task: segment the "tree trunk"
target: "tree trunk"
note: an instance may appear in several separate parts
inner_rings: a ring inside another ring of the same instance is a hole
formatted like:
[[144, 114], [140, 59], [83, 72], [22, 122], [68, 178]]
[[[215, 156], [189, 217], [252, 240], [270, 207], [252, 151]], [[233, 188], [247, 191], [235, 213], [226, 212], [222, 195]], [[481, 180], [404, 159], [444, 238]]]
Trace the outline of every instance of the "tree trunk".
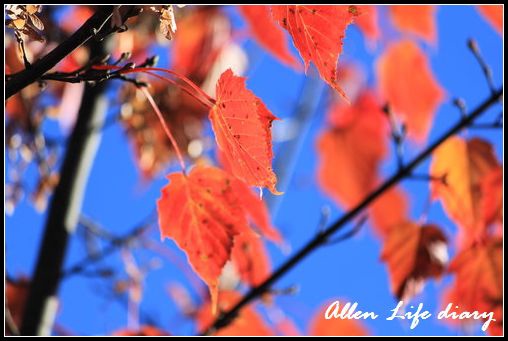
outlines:
[[[58, 306], [57, 294], [68, 243], [77, 226], [87, 181], [100, 140], [100, 129], [92, 129], [101, 125], [104, 120], [107, 105], [106, 98], [104, 94], [105, 84], [101, 83], [94, 86], [87, 84], [81, 102], [76, 124], [69, 140], [60, 174], [60, 181], [56, 188], [51, 201], [46, 223], [45, 230], [30, 288], [20, 331], [21, 335], [50, 335]], [[91, 42], [91, 56], [104, 55], [103, 42]]]

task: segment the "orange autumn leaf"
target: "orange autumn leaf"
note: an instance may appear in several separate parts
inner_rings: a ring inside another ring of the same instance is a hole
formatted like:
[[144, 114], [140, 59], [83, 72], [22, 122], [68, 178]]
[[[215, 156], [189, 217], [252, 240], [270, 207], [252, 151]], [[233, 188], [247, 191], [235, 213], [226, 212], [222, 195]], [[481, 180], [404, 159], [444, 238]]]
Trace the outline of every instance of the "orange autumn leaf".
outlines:
[[[369, 333], [365, 326], [358, 320], [336, 318], [328, 319], [325, 318], [325, 313], [329, 305], [325, 305], [316, 312], [310, 321], [308, 334], [314, 336], [367, 336]], [[348, 302], [348, 300], [338, 300], [341, 302]]]
[[[444, 296], [443, 302], [445, 306], [451, 303], [455, 306], [459, 306], [460, 311], [494, 312], [495, 323], [491, 323], [487, 331], [492, 335], [502, 335], [503, 311], [503, 242], [502, 237], [494, 237], [483, 242], [477, 243], [461, 251], [451, 262], [449, 268], [449, 272], [455, 274], [455, 280], [452, 286]], [[469, 320], [463, 320], [465, 324]]]
[[503, 35], [503, 5], [477, 5], [476, 8], [479, 12], [492, 26], [502, 37]]
[[420, 226], [410, 221], [406, 221], [390, 230], [384, 245], [381, 256], [382, 261], [386, 263], [388, 268], [392, 292], [400, 300], [409, 300], [422, 290], [425, 279], [440, 277], [448, 260], [447, 245], [447, 239], [439, 227], [435, 225], [428, 225]]
[[[275, 335], [271, 329], [253, 307], [252, 304], [242, 309], [228, 325], [219, 329], [213, 336], [264, 336]], [[210, 326], [217, 318], [210, 313], [210, 302], [208, 301], [199, 308], [196, 318], [197, 326], [199, 330], [204, 330]], [[226, 311], [232, 308], [242, 297], [240, 293], [233, 291], [220, 291], [218, 311]]]
[[242, 281], [252, 286], [256, 286], [266, 279], [270, 274], [270, 262], [267, 255], [267, 251], [260, 236], [250, 231], [235, 236], [232, 254], [232, 261]]
[[250, 185], [260, 187], [266, 187], [274, 194], [281, 194], [275, 187], [277, 179], [271, 165], [273, 157], [271, 131], [272, 121], [277, 119], [266, 107], [261, 100], [245, 87], [245, 77], [236, 77], [229, 68], [221, 76], [217, 84], [216, 92], [217, 96], [216, 103], [210, 111], [209, 116], [218, 146], [224, 154], [233, 174]]
[[226, 262], [231, 258], [234, 240], [237, 235], [250, 231], [249, 221], [253, 216], [253, 207], [245, 206], [245, 202], [242, 198], [244, 191], [237, 188], [247, 187], [240, 180], [217, 168], [202, 166], [195, 166], [187, 176], [181, 173], [173, 173], [168, 176], [169, 184], [162, 189], [161, 197], [157, 202], [157, 209], [159, 217], [159, 224], [162, 238], [171, 238], [186, 253], [190, 263], [199, 276], [206, 282], [209, 288], [212, 302], [216, 305], [218, 292], [218, 279]]
[[376, 69], [379, 89], [383, 98], [390, 106], [394, 113], [402, 118], [406, 125], [409, 137], [422, 141], [426, 140], [435, 113], [444, 99], [444, 91], [432, 72], [427, 56], [423, 52], [414, 42], [403, 40], [389, 46], [377, 62]]
[[378, 41], [380, 34], [380, 30], [378, 20], [378, 10], [376, 6], [372, 5], [358, 5], [358, 7], [360, 14], [355, 18], [354, 22], [360, 29], [365, 37], [369, 40], [373, 42]]
[[171, 334], [156, 327], [148, 325], [143, 325], [137, 330], [130, 329], [126, 329], [118, 330], [111, 335], [116, 336], [167, 336], [171, 335]]
[[369, 212], [373, 227], [376, 233], [383, 239], [387, 237], [393, 227], [400, 225], [405, 221], [409, 215], [409, 209], [408, 205], [409, 199], [406, 194], [402, 189], [396, 187], [387, 191], [379, 197], [370, 205]]
[[347, 26], [352, 23], [354, 18], [358, 15], [358, 10], [356, 6], [343, 6], [335, 5], [325, 6], [291, 5], [289, 6], [272, 6], [272, 13], [275, 20], [290, 33], [294, 44], [304, 61], [306, 72], [311, 61], [312, 61], [318, 70], [321, 77], [344, 98], [348, 98], [338, 84], [337, 61], [342, 51], [343, 40]]
[[434, 198], [439, 198], [445, 211], [451, 219], [455, 221], [465, 234], [466, 242], [480, 237], [484, 234], [488, 223], [484, 214], [482, 183], [487, 175], [493, 170], [498, 168], [499, 164], [494, 153], [492, 146], [488, 142], [478, 138], [467, 140], [460, 137], [452, 137], [443, 143], [434, 153], [430, 171], [433, 176], [445, 176], [446, 184], [436, 180], [431, 182], [431, 191]]
[[393, 5], [389, 7], [390, 17], [394, 26], [402, 32], [414, 35], [429, 42], [427, 43], [435, 44], [437, 32], [436, 27], [436, 19], [435, 17], [436, 7], [431, 5]]
[[265, 5], [243, 5], [238, 7], [240, 12], [248, 24], [251, 32], [253, 36], [260, 45], [286, 65], [294, 67], [298, 67], [298, 63], [296, 59], [289, 50], [284, 33], [279, 26], [274, 23], [272, 19], [269, 6]]
[[214, 306], [217, 302], [218, 288], [218, 279], [226, 262], [230, 259], [234, 236], [249, 228], [244, 209], [238, 202], [238, 198], [231, 185], [231, 177], [217, 168], [197, 166], [188, 176], [179, 173], [169, 174], [170, 184], [163, 188], [161, 197], [157, 202], [157, 208], [162, 238], [171, 238], [185, 251], [193, 268], [208, 285]]
[[[236, 180], [232, 183], [242, 205], [248, 212], [254, 230], [268, 239], [278, 244], [282, 243], [283, 239], [278, 230], [274, 228], [271, 222], [269, 212], [265, 202], [260, 197], [257, 193], [253, 192], [249, 186], [243, 181]], [[223, 163], [224, 170], [231, 173], [231, 166], [226, 162]], [[225, 162], [223, 153], [219, 151], [220, 160]]]
[[319, 156], [318, 181], [323, 190], [328, 194], [340, 205], [346, 208], [351, 207], [358, 203], [373, 189], [378, 177], [378, 167], [387, 152], [385, 144], [387, 139], [386, 120], [381, 108], [374, 95], [368, 91], [364, 91], [350, 107], [339, 103], [334, 103], [329, 112], [331, 127], [318, 138], [317, 149]]
[[221, 51], [229, 42], [231, 38], [231, 34], [229, 24], [225, 16], [213, 6], [202, 6], [192, 10], [186, 15], [178, 19], [178, 29], [172, 42], [172, 70], [187, 76], [191, 76], [191, 79], [197, 83], [202, 82], [207, 76], [210, 70], [217, 59]]

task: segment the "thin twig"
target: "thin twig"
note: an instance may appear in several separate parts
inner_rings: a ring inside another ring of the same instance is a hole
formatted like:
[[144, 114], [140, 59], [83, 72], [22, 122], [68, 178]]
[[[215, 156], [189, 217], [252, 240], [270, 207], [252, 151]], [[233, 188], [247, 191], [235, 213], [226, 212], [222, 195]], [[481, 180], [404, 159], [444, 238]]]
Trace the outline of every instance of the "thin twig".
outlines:
[[102, 260], [106, 257], [140, 236], [151, 226], [152, 222], [155, 218], [155, 210], [139, 224], [138, 224], [122, 237], [117, 237], [110, 240], [110, 244], [102, 250], [99, 254], [89, 255], [68, 268], [62, 271], [60, 277], [66, 279], [74, 275], [80, 274], [90, 266]]
[[404, 161], [404, 152], [403, 150], [406, 133], [406, 126], [403, 124], [399, 126], [395, 115], [391, 109], [390, 105], [387, 104], [383, 107], [383, 111], [388, 119], [390, 127], [391, 133], [391, 137], [395, 150], [396, 158], [399, 170], [403, 167]]
[[466, 117], [467, 115], [467, 108], [464, 100], [460, 98], [455, 98], [452, 103], [459, 111], [462, 117]]
[[480, 52], [477, 42], [473, 39], [469, 39], [467, 43], [468, 47], [471, 51], [478, 62], [481, 68], [491, 92], [491, 94], [495, 93], [496, 89], [494, 83], [493, 77], [492, 75], [492, 71], [490, 67], [486, 62]]

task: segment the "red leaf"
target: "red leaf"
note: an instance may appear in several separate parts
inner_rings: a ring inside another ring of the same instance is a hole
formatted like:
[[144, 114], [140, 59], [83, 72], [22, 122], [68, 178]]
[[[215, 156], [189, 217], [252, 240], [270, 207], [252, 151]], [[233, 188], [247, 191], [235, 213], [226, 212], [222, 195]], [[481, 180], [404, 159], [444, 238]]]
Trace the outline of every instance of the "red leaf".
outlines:
[[[344, 319], [339, 318], [325, 319], [325, 312], [329, 305], [324, 306], [315, 313], [309, 325], [309, 335], [318, 336], [364, 336], [369, 335], [368, 331], [360, 321], [356, 320]], [[347, 300], [338, 300], [341, 302], [347, 302]]]
[[436, 23], [435, 14], [436, 10], [435, 6], [429, 5], [393, 5], [389, 7], [390, 11], [390, 16], [394, 26], [399, 30], [405, 33], [412, 34], [427, 41], [428, 43], [435, 44], [436, 40]]
[[175, 173], [168, 176], [170, 183], [163, 188], [161, 197], [157, 203], [161, 236], [173, 239], [181, 249], [185, 251], [193, 268], [209, 287], [213, 306], [216, 306], [218, 291], [218, 279], [226, 262], [231, 258], [234, 240], [240, 233], [251, 233], [248, 220], [257, 220], [255, 209], [246, 205], [249, 201], [244, 199], [246, 185], [236, 178], [221, 170], [213, 167], [197, 166], [187, 176], [180, 173]]
[[446, 244], [447, 240], [440, 228], [434, 225], [427, 225], [421, 226], [409, 221], [407, 221], [397, 226], [392, 228], [389, 233], [382, 251], [381, 258], [388, 266], [390, 276], [391, 288], [395, 296], [400, 300], [409, 300], [421, 291], [424, 279], [432, 277], [435, 278], [441, 276], [448, 258]]
[[384, 99], [391, 107], [395, 114], [400, 115], [406, 123], [409, 136], [421, 141], [426, 139], [432, 122], [433, 116], [444, 98], [444, 92], [433, 74], [427, 57], [415, 43], [407, 40], [403, 40], [389, 46], [377, 62], [376, 68], [379, 88]]
[[318, 180], [321, 187], [341, 205], [346, 208], [353, 206], [361, 201], [373, 188], [377, 180], [379, 164], [387, 152], [385, 145], [387, 138], [387, 123], [380, 106], [371, 92], [364, 92], [358, 96], [357, 101], [350, 106], [334, 104], [329, 113], [332, 128], [324, 132], [317, 141], [317, 147], [320, 160], [318, 171]]
[[[458, 137], [452, 137], [443, 143], [434, 153], [430, 171], [433, 176], [445, 176], [446, 182], [432, 181], [430, 185], [433, 197], [441, 200], [444, 210], [458, 225], [466, 235], [466, 244], [484, 235], [488, 222], [484, 213], [486, 209], [483, 203], [482, 183], [487, 175], [500, 166], [497, 160], [492, 147], [488, 142], [475, 137], [468, 141]], [[488, 194], [489, 188], [485, 188]]]
[[239, 199], [240, 203], [245, 209], [253, 224], [257, 231], [265, 237], [277, 243], [282, 243], [282, 238], [279, 232], [272, 226], [268, 210], [264, 201], [258, 196], [241, 180], [235, 179], [232, 183], [233, 188]]
[[283, 31], [276, 25], [274, 23], [271, 16], [269, 6], [265, 5], [244, 5], [238, 7], [241, 13], [248, 24], [251, 32], [253, 36], [259, 44], [282, 62], [297, 69], [298, 63], [295, 57], [289, 51]]
[[[251, 304], [250, 306], [244, 307], [232, 321], [230, 324], [220, 329], [213, 335], [218, 336], [255, 336], [253, 335], [266, 336], [273, 335], [273, 332], [257, 312], [253, 308]], [[199, 330], [203, 330], [211, 325], [215, 320], [217, 318], [210, 313], [210, 302], [207, 302], [199, 309], [196, 320]], [[232, 291], [221, 291], [220, 296], [219, 311], [226, 311], [233, 307], [242, 297], [239, 293]]]
[[380, 35], [380, 31], [378, 21], [378, 11], [376, 6], [370, 5], [357, 5], [358, 9], [360, 13], [355, 19], [355, 23], [360, 29], [366, 38], [371, 41], [374, 42], [378, 40]]
[[[484, 242], [473, 245], [463, 250], [454, 258], [449, 267], [449, 271], [455, 274], [455, 280], [451, 288], [444, 296], [444, 305], [452, 304], [453, 309], [458, 306], [460, 312], [465, 311], [494, 312], [494, 317], [496, 321], [490, 324], [488, 331], [490, 335], [502, 335], [503, 316], [503, 242], [502, 237], [495, 237]], [[476, 321], [461, 320], [461, 323], [476, 322]]]
[[476, 7], [479, 12], [493, 27], [502, 37], [503, 35], [503, 5], [477, 5]]
[[245, 78], [236, 76], [229, 68], [221, 76], [217, 84], [217, 98], [216, 103], [210, 111], [209, 116], [218, 146], [224, 154], [233, 174], [252, 186], [267, 187], [273, 194], [281, 194], [275, 187], [277, 180], [271, 165], [273, 157], [272, 149], [271, 128], [272, 121], [277, 119], [265, 106], [260, 99], [245, 87]]
[[317, 68], [321, 77], [343, 97], [347, 100], [347, 96], [337, 83], [337, 71], [336, 67], [339, 56], [342, 51], [342, 42], [345, 35], [345, 31], [348, 26], [358, 14], [358, 10], [356, 6], [340, 6], [336, 5], [326, 6], [293, 6], [272, 6], [272, 14], [279, 24], [289, 32], [292, 37], [294, 45], [298, 50], [305, 64], [305, 70], [307, 71], [311, 60]]
[[205, 80], [210, 70], [217, 59], [221, 51], [231, 40], [231, 31], [227, 18], [218, 10], [216, 6], [203, 6], [195, 9], [182, 18], [178, 18], [178, 27], [172, 45], [172, 69], [180, 74], [187, 76], [191, 76], [193, 81], [199, 84]]

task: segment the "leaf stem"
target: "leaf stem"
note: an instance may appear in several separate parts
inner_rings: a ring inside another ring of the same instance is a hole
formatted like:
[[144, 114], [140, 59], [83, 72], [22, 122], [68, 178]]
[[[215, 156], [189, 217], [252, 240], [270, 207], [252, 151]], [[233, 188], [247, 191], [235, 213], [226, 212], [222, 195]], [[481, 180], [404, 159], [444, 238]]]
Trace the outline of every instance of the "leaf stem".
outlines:
[[146, 87], [138, 87], [144, 94], [148, 100], [152, 107], [156, 113], [162, 125], [164, 130], [170, 141], [176, 154], [181, 168], [183, 173], [185, 174], [185, 163], [181, 152], [179, 147], [164, 118], [156, 103]]
[[[173, 71], [167, 69], [155, 67], [138, 67], [128, 68], [124, 66], [123, 67], [115, 65], [95, 65], [92, 69], [101, 70], [118, 70], [118, 74], [144, 73], [165, 81], [179, 88], [197, 100], [210, 110], [215, 104], [215, 100], [195, 84], [188, 78]], [[155, 73], [155, 71], [170, 74], [183, 82], [191, 88], [195, 93], [170, 78], [164, 77]]]
[[174, 76], [179, 79], [181, 80], [206, 99], [211, 105], [211, 107], [216, 104], [215, 103], [215, 99], [210, 96], [199, 87], [196, 84], [186, 77], [175, 72], [171, 70], [162, 68], [154, 67], [146, 67], [142, 69], [144, 69], [150, 71], [155, 71], [164, 72]]

